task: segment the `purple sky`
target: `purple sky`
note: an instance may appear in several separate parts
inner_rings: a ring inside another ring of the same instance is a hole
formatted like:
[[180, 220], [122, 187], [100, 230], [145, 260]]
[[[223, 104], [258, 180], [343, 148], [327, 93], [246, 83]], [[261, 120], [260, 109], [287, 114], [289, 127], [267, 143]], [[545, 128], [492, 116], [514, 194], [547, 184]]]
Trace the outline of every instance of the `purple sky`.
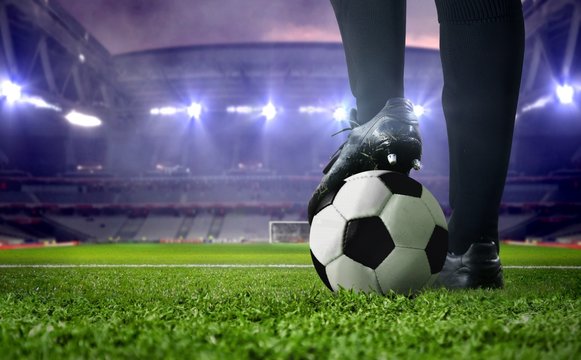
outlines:
[[[56, 0], [69, 12], [113, 54], [156, 48], [200, 44], [277, 41], [340, 41], [339, 32], [329, 0], [115, 0]], [[438, 43], [438, 26], [436, 18], [434, 2], [430, 0], [408, 0], [407, 37], [407, 45], [436, 48]]]

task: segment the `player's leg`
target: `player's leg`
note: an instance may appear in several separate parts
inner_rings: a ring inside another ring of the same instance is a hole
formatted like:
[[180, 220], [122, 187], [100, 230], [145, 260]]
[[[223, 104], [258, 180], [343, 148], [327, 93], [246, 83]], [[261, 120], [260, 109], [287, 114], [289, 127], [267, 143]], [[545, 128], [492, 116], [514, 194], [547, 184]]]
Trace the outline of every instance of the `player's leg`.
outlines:
[[340, 186], [345, 178], [359, 172], [375, 169], [388, 169], [407, 173], [414, 164], [418, 167], [421, 154], [421, 141], [411, 103], [403, 98], [403, 77], [404, 65], [406, 0], [331, 0], [340, 30], [347, 62], [350, 86], [357, 103], [357, 126], [353, 128], [348, 140], [338, 151], [324, 170], [324, 177], [311, 198], [308, 210], [310, 222], [327, 195]]
[[388, 99], [404, 97], [404, 83], [403, 85], [406, 14], [406, 0], [331, 0], [332, 5], [340, 31], [347, 63], [350, 87], [357, 104], [358, 122], [362, 124], [368, 121], [382, 109]]
[[[450, 156], [450, 200], [452, 214], [449, 225], [449, 254], [441, 278], [445, 286], [452, 287], [502, 287], [502, 276], [498, 253], [498, 212], [508, 168], [521, 75], [524, 47], [524, 29], [521, 0], [436, 0], [440, 29], [440, 47], [444, 78], [443, 105], [448, 132]], [[470, 263], [471, 269], [466, 268], [466, 263]]]

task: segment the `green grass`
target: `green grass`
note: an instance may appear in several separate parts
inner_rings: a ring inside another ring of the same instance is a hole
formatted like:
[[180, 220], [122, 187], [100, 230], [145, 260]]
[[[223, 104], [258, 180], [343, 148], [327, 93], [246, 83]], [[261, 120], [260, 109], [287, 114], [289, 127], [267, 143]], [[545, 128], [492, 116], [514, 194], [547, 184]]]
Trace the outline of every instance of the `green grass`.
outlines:
[[[69, 247], [38, 248], [4, 251], [0, 251], [0, 264], [312, 264], [307, 244], [199, 244], [195, 245], [187, 244], [98, 244]], [[501, 255], [504, 265], [581, 265], [581, 251], [559, 248], [546, 248], [502, 245]]]
[[4, 251], [0, 251], [0, 264], [146, 264], [311, 264], [308, 245], [296, 244], [278, 244], [274, 246], [267, 244], [121, 244], [112, 245], [102, 244], [100, 245], [88, 245], [59, 248], [38, 248]]
[[[506, 289], [499, 291], [478, 290], [450, 292], [443, 290], [428, 290], [413, 298], [357, 294], [345, 291], [333, 295], [324, 287], [313, 269], [247, 268], [0, 268], [0, 359], [38, 358], [193, 358], [197, 359], [264, 358], [360, 359], [377, 358], [471, 358], [577, 359], [581, 352], [581, 270], [532, 270], [510, 269], [505, 271]], [[308, 247], [300, 245], [105, 245], [62, 248], [0, 251], [0, 264], [89, 263], [172, 263], [278, 263], [309, 264]], [[502, 249], [503, 262], [508, 265], [581, 265], [581, 250], [506, 247]]]

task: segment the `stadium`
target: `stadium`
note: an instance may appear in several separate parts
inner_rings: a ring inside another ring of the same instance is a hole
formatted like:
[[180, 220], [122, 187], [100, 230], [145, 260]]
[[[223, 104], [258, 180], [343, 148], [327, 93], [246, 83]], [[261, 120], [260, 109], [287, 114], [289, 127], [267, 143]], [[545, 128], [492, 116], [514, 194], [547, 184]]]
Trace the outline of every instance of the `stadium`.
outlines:
[[[427, 357], [573, 358], [581, 352], [579, 336], [581, 244], [581, 3], [568, 0], [525, 0], [526, 52], [510, 167], [499, 216], [508, 289], [501, 292], [488, 291], [460, 292], [429, 291], [414, 299], [343, 293], [334, 296], [321, 285], [310, 265], [306, 205], [330, 156], [348, 135], [330, 136], [349, 126], [348, 115], [355, 102], [351, 94], [342, 44], [330, 42], [268, 42], [196, 45], [112, 54], [55, 0], [0, 0], [0, 349], [8, 358], [169, 357], [220, 358], [376, 358]], [[423, 169], [410, 175], [431, 191], [449, 216], [447, 134], [441, 102], [443, 81], [439, 50], [411, 47], [406, 48], [405, 90], [419, 118], [424, 140]], [[499, 309], [500, 319], [490, 309]]]

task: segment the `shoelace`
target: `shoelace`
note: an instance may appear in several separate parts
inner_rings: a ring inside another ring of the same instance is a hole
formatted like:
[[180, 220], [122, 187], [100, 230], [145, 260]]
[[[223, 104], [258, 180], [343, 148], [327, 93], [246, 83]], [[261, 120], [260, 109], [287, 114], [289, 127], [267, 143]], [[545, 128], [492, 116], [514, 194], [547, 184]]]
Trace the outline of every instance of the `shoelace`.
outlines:
[[349, 120], [349, 123], [355, 126], [353, 126], [346, 128], [339, 130], [341, 131], [336, 132], [331, 135], [332, 137], [337, 135], [346, 131], [350, 131], [355, 129], [356, 127], [360, 126], [360, 124], [353, 120]]
[[[332, 134], [331, 137], [333, 137], [346, 131], [352, 131], [352, 130], [361, 125], [356, 121], [357, 117], [357, 113], [355, 109], [351, 109], [349, 123], [351, 126], [347, 128], [342, 129]], [[347, 142], [346, 140], [336, 151], [330, 158], [331, 159], [335, 158], [341, 151]]]

